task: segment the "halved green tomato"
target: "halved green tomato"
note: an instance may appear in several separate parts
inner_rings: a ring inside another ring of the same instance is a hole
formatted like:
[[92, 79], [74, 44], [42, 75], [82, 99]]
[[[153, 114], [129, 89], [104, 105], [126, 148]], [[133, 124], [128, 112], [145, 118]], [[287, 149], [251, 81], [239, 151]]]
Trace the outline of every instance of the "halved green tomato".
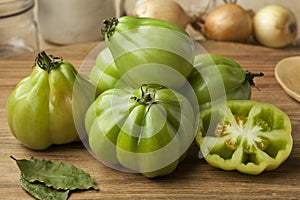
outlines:
[[291, 123], [288, 115], [273, 105], [249, 100], [231, 100], [226, 103], [213, 106], [201, 112], [200, 117], [200, 122], [196, 140], [206, 161], [212, 166], [226, 170], [237, 170], [241, 172], [254, 175], [259, 174], [265, 170], [267, 171], [274, 170], [282, 164], [287, 159], [291, 152], [293, 143], [291, 132]]

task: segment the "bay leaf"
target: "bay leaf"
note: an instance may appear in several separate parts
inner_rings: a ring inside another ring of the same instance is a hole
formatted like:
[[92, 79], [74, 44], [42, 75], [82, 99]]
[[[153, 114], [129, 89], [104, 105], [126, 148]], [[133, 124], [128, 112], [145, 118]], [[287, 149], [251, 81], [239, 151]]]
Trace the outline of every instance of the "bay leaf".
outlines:
[[98, 188], [94, 181], [89, 174], [78, 168], [73, 165], [60, 162], [53, 162], [49, 160], [31, 158], [30, 160], [22, 159], [18, 160], [12, 157], [16, 162], [21, 172], [21, 176], [28, 181], [32, 183], [37, 181], [42, 183], [46, 185], [47, 187], [51, 187], [58, 190], [82, 190], [93, 189], [98, 190]]
[[31, 183], [29, 182], [21, 176], [20, 182], [23, 189], [37, 199], [42, 200], [67, 200], [69, 195], [69, 190], [57, 190], [50, 187], [48, 187], [42, 183], [38, 182]]

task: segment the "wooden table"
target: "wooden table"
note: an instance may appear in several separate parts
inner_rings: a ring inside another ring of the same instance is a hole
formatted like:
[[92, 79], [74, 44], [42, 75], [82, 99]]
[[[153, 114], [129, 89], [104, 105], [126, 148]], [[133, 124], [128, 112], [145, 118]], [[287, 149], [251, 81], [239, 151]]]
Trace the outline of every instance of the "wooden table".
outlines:
[[[31, 73], [35, 55], [28, 54], [5, 60], [0, 60], [0, 189], [0, 199], [33, 199], [21, 187], [19, 183], [19, 170], [14, 162], [10, 157], [11, 155], [18, 159], [34, 157], [66, 162], [81, 168], [92, 175], [99, 186], [100, 191], [92, 191], [72, 193], [69, 199], [199, 199], [300, 199], [300, 104], [288, 96], [276, 81], [274, 75], [274, 68], [277, 62], [283, 58], [291, 56], [300, 55], [300, 47], [293, 47], [280, 50], [242, 44], [209, 42], [201, 42], [202, 46], [209, 52], [231, 57], [241, 64], [243, 68], [252, 71], [262, 71], [266, 76], [256, 79], [256, 83], [260, 90], [253, 89], [253, 99], [274, 104], [287, 113], [291, 119], [293, 131], [294, 145], [291, 155], [278, 169], [272, 172], [265, 172], [257, 176], [246, 175], [235, 171], [223, 171], [209, 166], [205, 161], [198, 158], [198, 148], [194, 146], [185, 161], [169, 176], [156, 179], [147, 179], [138, 174], [125, 173], [108, 168], [96, 160], [85, 148], [81, 143], [71, 144], [52, 147], [44, 151], [33, 151], [22, 146], [12, 135], [7, 124], [5, 109], [6, 99], [20, 80]], [[46, 52], [62, 57], [71, 62], [78, 68], [91, 50], [99, 44], [96, 42], [52, 49]]]

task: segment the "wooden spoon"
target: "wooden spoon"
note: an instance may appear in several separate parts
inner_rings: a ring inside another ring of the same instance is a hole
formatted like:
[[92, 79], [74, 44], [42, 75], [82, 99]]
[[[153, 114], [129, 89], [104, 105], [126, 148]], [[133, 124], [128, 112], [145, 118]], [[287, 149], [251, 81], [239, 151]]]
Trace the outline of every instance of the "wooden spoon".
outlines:
[[300, 56], [296, 56], [294, 57], [290, 57], [283, 59], [277, 63], [277, 64], [275, 68], [275, 75], [276, 79], [288, 95], [289, 95], [295, 99], [300, 102]]

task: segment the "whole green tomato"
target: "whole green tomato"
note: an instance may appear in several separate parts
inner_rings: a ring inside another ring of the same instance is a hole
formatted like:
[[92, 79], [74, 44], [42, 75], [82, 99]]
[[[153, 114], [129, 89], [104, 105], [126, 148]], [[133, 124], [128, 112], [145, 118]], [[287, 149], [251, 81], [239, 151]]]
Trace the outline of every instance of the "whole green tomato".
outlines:
[[146, 177], [150, 178], [169, 174], [174, 171], [178, 164], [183, 158], [188, 149], [194, 140], [195, 134], [195, 120], [193, 108], [189, 101], [185, 97], [174, 90], [163, 88], [150, 88], [149, 85], [143, 85], [141, 88], [133, 90], [121, 89], [117, 88], [104, 91], [89, 108], [86, 113], [85, 123], [88, 136], [89, 146], [99, 160], [105, 164], [116, 169], [120, 166], [133, 171], [141, 173]]
[[[40, 52], [37, 57], [35, 66], [31, 75], [25, 78], [19, 82], [14, 90], [10, 95], [7, 100], [6, 108], [9, 127], [14, 136], [23, 144], [30, 149], [41, 150], [47, 149], [51, 144], [64, 144], [79, 140], [75, 122], [77, 119], [77, 123], [84, 123], [83, 119], [85, 111], [92, 101], [91, 94], [95, 94], [95, 87], [90, 81], [78, 73], [71, 63], [64, 61], [60, 58], [49, 56], [44, 52]], [[78, 124], [78, 128], [83, 126]], [[74, 106], [77, 109], [74, 111]]]
[[186, 94], [186, 96], [196, 95], [198, 102], [200, 108], [202, 108], [210, 106], [212, 102], [215, 103], [228, 100], [246, 100], [251, 98], [251, 86], [254, 86], [253, 78], [257, 76], [263, 76], [263, 73], [252, 73], [248, 71], [243, 70], [239, 64], [230, 58], [214, 54], [200, 54], [195, 57], [194, 68], [192, 73], [188, 78], [188, 82], [186, 86], [192, 87], [193, 91], [187, 89], [187, 87], [183, 87], [182, 92]]
[[174, 89], [180, 88], [186, 83], [186, 79], [190, 74], [193, 68], [194, 56], [194, 44], [192, 38], [188, 35], [186, 31], [175, 25], [166, 21], [150, 18], [142, 18], [130, 16], [125, 16], [118, 19], [114, 18], [104, 21], [104, 26], [102, 29], [106, 44], [110, 51], [114, 59], [117, 68], [121, 76], [133, 87], [138, 87], [142, 84], [146, 83], [154, 85], [162, 85]]
[[114, 88], [121, 76], [115, 65], [114, 60], [108, 48], [104, 48], [98, 55], [94, 66], [91, 71], [89, 76], [91, 80], [95, 82], [97, 86], [97, 96], [106, 90]]

